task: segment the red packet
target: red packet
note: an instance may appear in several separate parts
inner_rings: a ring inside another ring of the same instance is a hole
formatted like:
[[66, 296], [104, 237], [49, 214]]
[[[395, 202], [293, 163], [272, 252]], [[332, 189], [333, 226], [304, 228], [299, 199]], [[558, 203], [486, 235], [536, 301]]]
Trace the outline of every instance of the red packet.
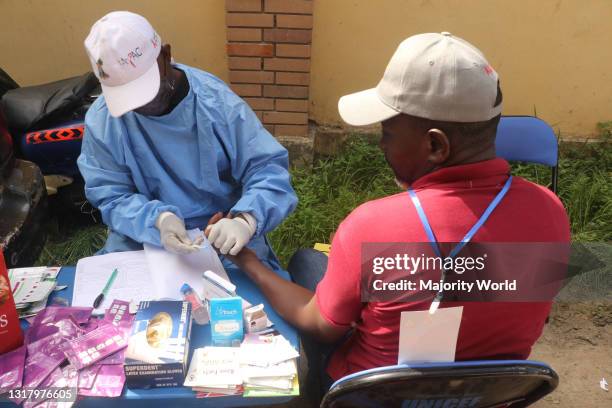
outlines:
[[2, 252], [0, 250], [0, 354], [2, 354], [15, 349], [23, 344], [23, 335], [13, 298], [10, 283], [8, 279], [8, 274]]

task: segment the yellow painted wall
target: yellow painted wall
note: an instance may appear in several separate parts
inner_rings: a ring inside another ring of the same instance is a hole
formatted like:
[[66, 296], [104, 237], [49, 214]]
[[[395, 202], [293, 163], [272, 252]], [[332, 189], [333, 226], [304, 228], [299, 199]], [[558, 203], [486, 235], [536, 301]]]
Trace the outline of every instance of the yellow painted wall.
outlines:
[[339, 96], [375, 86], [382, 76], [387, 63], [398, 44], [408, 36], [419, 33], [448, 31], [471, 42], [481, 49], [500, 74], [504, 98], [504, 114], [536, 114], [561, 131], [562, 137], [583, 137], [595, 134], [597, 122], [612, 120], [612, 0], [315, 0], [311, 79], [311, 119], [321, 124], [341, 124], [336, 108]]
[[225, 50], [225, 2], [221, 0], [182, 0], [178, 1], [144, 0], [0, 0], [0, 66], [21, 85], [32, 85], [81, 74], [91, 69], [84, 50], [83, 42], [94, 22], [108, 12], [116, 10], [127, 10], [143, 15], [150, 21], [165, 43], [170, 43], [176, 61], [207, 70], [227, 81], [227, 62]]
[[[312, 53], [310, 117], [320, 124], [342, 124], [337, 112], [337, 100], [342, 95], [376, 85], [391, 55], [401, 40], [418, 32], [449, 31], [468, 40], [480, 48], [500, 74], [504, 93], [504, 114], [537, 114], [561, 131], [562, 137], [595, 135], [597, 122], [612, 119], [612, 0], [315, 0], [315, 10]], [[166, 42], [172, 43], [176, 60], [206, 70], [228, 81], [227, 69], [224, 0], [182, 0], [175, 2], [154, 0], [0, 0], [0, 64], [20, 85], [32, 85], [83, 73], [89, 69], [82, 43], [94, 21], [109, 11], [122, 9], [137, 12], [148, 18]]]

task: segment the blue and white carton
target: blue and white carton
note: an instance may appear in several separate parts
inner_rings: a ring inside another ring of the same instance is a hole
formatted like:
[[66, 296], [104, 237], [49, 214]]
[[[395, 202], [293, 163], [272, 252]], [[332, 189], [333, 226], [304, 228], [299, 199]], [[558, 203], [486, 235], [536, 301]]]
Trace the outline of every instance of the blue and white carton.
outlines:
[[237, 347], [241, 344], [243, 337], [243, 323], [242, 298], [238, 297], [229, 297], [225, 298], [214, 298], [209, 300], [210, 318], [212, 340], [213, 346]]

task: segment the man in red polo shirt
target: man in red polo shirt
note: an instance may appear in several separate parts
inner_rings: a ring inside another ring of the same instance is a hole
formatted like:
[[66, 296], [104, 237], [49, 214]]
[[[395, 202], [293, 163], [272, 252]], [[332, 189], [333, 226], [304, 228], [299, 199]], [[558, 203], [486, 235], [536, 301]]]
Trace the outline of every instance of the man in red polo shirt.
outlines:
[[[295, 283], [286, 282], [269, 270], [248, 250], [241, 253], [234, 260], [258, 285], [280, 315], [303, 332], [311, 371], [320, 360], [316, 355], [317, 343], [322, 351], [319, 357], [325, 357], [324, 343], [336, 343], [353, 328], [350, 338], [334, 351], [325, 370], [333, 380], [360, 370], [397, 363], [400, 315], [404, 311], [428, 310], [433, 299], [406, 303], [363, 303], [360, 292], [362, 243], [381, 242], [428, 242], [427, 224], [438, 242], [459, 242], [491, 206], [495, 209], [471, 238], [472, 242], [570, 242], [569, 222], [563, 206], [556, 196], [546, 188], [516, 177], [509, 181], [510, 169], [507, 161], [495, 157], [495, 135], [501, 112], [502, 97], [497, 74], [479, 50], [467, 42], [448, 33], [430, 33], [412, 36], [400, 44], [377, 87], [340, 98], [339, 108], [342, 118], [351, 125], [367, 125], [382, 121], [381, 147], [399, 185], [412, 190], [362, 204], [339, 225], [333, 240], [328, 263], [323, 254], [302, 249], [292, 259], [288, 268]], [[464, 302], [456, 350], [456, 360], [483, 359], [525, 359], [541, 333], [550, 308], [550, 302], [528, 303], [490, 303]], [[423, 209], [423, 214], [417, 213], [417, 205]]]

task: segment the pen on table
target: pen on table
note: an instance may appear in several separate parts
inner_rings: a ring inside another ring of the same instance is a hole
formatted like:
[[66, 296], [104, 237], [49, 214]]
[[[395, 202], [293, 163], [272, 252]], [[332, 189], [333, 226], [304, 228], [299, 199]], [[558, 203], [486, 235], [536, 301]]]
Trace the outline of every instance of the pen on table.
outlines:
[[93, 303], [93, 307], [97, 309], [100, 306], [108, 292], [114, 281], [119, 271], [115, 268], [111, 274], [105, 286], [102, 291], [96, 298]]

